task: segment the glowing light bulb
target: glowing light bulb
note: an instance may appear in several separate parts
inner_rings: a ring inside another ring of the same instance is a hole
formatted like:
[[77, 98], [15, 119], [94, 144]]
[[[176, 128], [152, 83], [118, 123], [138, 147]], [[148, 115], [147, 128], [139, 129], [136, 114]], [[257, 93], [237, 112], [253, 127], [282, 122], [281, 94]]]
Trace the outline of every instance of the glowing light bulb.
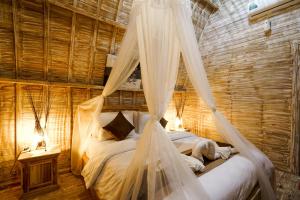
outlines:
[[182, 129], [182, 119], [178, 117], [176, 117], [175, 121], [175, 125], [176, 129]]

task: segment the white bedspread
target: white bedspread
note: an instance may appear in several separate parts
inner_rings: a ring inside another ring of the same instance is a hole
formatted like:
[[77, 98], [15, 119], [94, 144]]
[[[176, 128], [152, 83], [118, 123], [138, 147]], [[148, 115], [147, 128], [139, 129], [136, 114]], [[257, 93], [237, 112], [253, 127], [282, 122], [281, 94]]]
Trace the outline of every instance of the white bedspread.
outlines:
[[[93, 186], [99, 198], [110, 200], [119, 199], [122, 181], [134, 152], [135, 145], [138, 138], [132, 138], [125, 140], [116, 142], [108, 141], [103, 142], [95, 141], [90, 141], [89, 148], [87, 152], [90, 159], [84, 168], [82, 174], [85, 180], [87, 188]], [[230, 200], [237, 199], [242, 200], [247, 198], [257, 181], [254, 165], [248, 160], [242, 156], [236, 155], [218, 167], [199, 177], [199, 179], [212, 200], [226, 199]], [[180, 151], [184, 151], [192, 147], [198, 137], [185, 133], [170, 134], [170, 138], [175, 144]]]

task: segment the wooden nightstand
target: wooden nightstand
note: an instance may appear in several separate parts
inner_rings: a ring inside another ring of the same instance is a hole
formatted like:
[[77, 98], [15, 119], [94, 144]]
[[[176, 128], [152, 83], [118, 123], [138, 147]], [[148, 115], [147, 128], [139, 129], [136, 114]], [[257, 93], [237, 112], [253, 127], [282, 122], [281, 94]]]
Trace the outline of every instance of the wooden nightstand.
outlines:
[[58, 188], [57, 173], [57, 158], [61, 151], [58, 146], [48, 147], [47, 151], [43, 150], [37, 150], [29, 152], [23, 153], [19, 156], [18, 160], [21, 165], [21, 181], [23, 192], [22, 197], [26, 197], [47, 192], [54, 190]]

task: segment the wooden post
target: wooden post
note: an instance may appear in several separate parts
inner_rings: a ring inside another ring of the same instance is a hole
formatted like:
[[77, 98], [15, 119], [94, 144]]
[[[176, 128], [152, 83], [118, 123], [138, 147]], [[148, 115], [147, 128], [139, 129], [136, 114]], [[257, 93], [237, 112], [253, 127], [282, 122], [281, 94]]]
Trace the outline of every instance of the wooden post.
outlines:
[[123, 0], [119, 0], [118, 4], [117, 13], [116, 11], [115, 21], [118, 22], [118, 19], [121, 8], [121, 6], [123, 2]]
[[19, 51], [18, 53], [19, 47], [19, 37], [18, 20], [18, 5], [17, 0], [12, 0], [12, 8], [13, 18], [14, 36], [14, 44], [15, 62], [15, 78], [18, 78], [19, 76]]
[[292, 127], [292, 146], [290, 156], [291, 163], [292, 169], [292, 173], [299, 175], [300, 175], [300, 149], [299, 145], [300, 139], [300, 41], [294, 41], [291, 46], [292, 46], [293, 62], [293, 71], [292, 92], [292, 103], [291, 107], [292, 113], [292, 121], [291, 119]]
[[18, 117], [17, 113], [19, 112], [18, 108], [17, 104], [18, 106], [18, 87], [16, 83], [14, 85], [14, 95], [15, 99], [13, 100], [15, 100], [14, 105], [15, 103], [14, 108], [14, 155], [16, 160], [17, 158], [18, 153], [17, 148], [17, 133], [18, 129], [17, 124], [17, 117]]
[[[94, 28], [92, 40], [91, 47], [90, 57], [89, 61], [88, 78], [88, 83], [91, 84], [92, 84], [91, 78], [92, 80], [92, 74], [95, 60], [96, 46], [97, 37], [98, 33], [99, 22], [100, 21], [96, 20], [94, 22]], [[99, 17], [100, 13], [100, 6], [101, 0], [98, 0], [97, 5], [97, 18]]]
[[16, 83], [15, 84], [15, 156], [17, 156], [19, 151], [18, 148], [18, 137], [17, 139], [18, 132], [20, 129], [19, 125], [20, 121], [20, 98], [21, 100], [20, 95], [20, 85]]
[[116, 54], [115, 43], [117, 33], [117, 29], [118, 28], [114, 27], [113, 34], [110, 47], [110, 54]]
[[71, 124], [69, 125], [70, 135], [70, 156], [71, 158], [72, 146], [73, 130], [73, 110], [72, 95], [72, 88], [70, 87], [68, 87], [68, 105], [69, 113], [68, 111], [70, 120], [69, 123]]
[[48, 58], [49, 50], [48, 46], [49, 42], [49, 27], [50, 19], [49, 21], [50, 15], [50, 9], [48, 0], [45, 0], [44, 3], [44, 68], [44, 80], [47, 80], [48, 78]]
[[[71, 37], [70, 48], [68, 64], [68, 81], [69, 83], [72, 77], [72, 73], [73, 57], [75, 41], [76, 25], [76, 14], [73, 10], [72, 21]], [[77, 6], [77, 0], [74, 0], [73, 3], [73, 7], [76, 8]]]

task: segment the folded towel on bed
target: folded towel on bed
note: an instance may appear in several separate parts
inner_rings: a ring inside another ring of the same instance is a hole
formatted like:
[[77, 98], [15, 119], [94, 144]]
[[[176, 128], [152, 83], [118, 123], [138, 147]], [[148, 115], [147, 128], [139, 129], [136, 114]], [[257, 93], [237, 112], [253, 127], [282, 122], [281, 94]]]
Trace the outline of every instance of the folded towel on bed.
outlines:
[[181, 154], [182, 157], [188, 165], [193, 171], [194, 172], [204, 172], [205, 167], [203, 163], [199, 160], [191, 156], [188, 156], [184, 154]]
[[193, 146], [192, 153], [192, 157], [196, 158], [202, 162], [204, 162], [203, 156], [204, 156], [210, 160], [215, 160], [219, 158], [226, 159], [228, 159], [231, 154], [235, 152], [234, 148], [228, 147], [219, 147], [217, 143], [215, 141], [211, 140], [200, 140]]

